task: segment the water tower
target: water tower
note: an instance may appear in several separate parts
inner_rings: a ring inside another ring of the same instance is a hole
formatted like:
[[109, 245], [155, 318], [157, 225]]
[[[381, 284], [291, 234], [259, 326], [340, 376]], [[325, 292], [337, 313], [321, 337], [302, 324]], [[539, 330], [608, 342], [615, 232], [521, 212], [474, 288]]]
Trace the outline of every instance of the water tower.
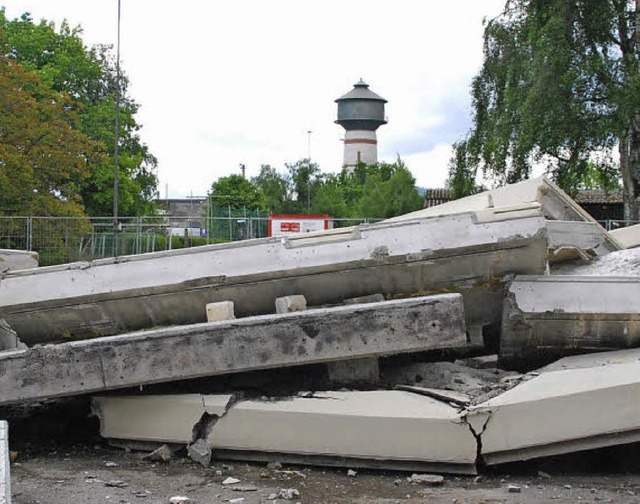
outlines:
[[369, 89], [369, 85], [361, 79], [352, 90], [335, 101], [338, 105], [338, 118], [335, 122], [345, 128], [346, 132], [344, 139], [344, 158], [343, 165], [352, 171], [360, 162], [367, 164], [377, 164], [377, 140], [376, 131], [378, 127], [386, 123], [384, 105], [387, 101]]

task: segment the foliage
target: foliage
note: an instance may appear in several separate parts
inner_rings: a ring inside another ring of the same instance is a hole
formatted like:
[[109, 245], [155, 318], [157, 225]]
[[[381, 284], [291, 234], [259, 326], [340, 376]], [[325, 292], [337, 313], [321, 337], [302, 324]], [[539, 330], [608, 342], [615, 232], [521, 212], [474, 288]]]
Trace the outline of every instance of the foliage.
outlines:
[[[640, 77], [638, 73], [638, 45], [633, 27], [638, 10], [638, 2], [629, 0], [507, 0], [503, 14], [487, 23], [484, 34], [484, 63], [472, 84], [474, 124], [466, 138], [456, 144], [450, 168], [450, 187], [459, 195], [471, 192], [478, 169], [498, 183], [511, 183], [530, 177], [533, 166], [542, 165], [561, 187], [570, 192], [601, 181], [606, 185], [622, 175], [633, 214], [637, 217], [638, 150], [640, 146], [636, 117], [640, 109]], [[617, 147], [620, 155], [620, 165], [612, 160]]]
[[[43, 20], [36, 24], [27, 13], [18, 19], [7, 20], [4, 11], [0, 8], [0, 52], [8, 59], [21, 63], [24, 68], [38, 75], [42, 84], [56, 93], [65, 93], [70, 97], [65, 106], [76, 113], [77, 120], [73, 127], [97, 142], [105, 155], [91, 159], [87, 167], [89, 176], [79, 183], [80, 202], [90, 215], [111, 215], [113, 210], [116, 92], [116, 69], [109, 47], [103, 46], [87, 49], [81, 38], [82, 32], [80, 28], [71, 29], [64, 21], [57, 32], [54, 23]], [[156, 160], [139, 138], [138, 132], [140, 128], [134, 118], [139, 106], [127, 96], [127, 77], [122, 75], [120, 79], [120, 107], [119, 174], [119, 215], [140, 215], [154, 213], [153, 199], [157, 191]]]
[[279, 214], [284, 212], [284, 207], [288, 197], [288, 182], [286, 178], [278, 173], [277, 170], [269, 165], [262, 165], [259, 175], [251, 179], [251, 183], [262, 193], [265, 208], [269, 208], [272, 213]]
[[70, 105], [72, 101], [67, 94], [52, 90], [36, 75], [25, 70], [20, 63], [8, 58], [0, 58], [0, 214], [5, 215], [41, 215], [64, 216], [83, 215], [81, 189], [89, 175], [89, 166], [101, 160], [99, 145], [77, 129], [77, 114]]
[[262, 208], [264, 204], [264, 198], [261, 190], [241, 175], [234, 174], [219, 179], [212, 184], [209, 194], [209, 198], [212, 202], [212, 206], [229, 206], [233, 208], [239, 208], [246, 207], [250, 209]]

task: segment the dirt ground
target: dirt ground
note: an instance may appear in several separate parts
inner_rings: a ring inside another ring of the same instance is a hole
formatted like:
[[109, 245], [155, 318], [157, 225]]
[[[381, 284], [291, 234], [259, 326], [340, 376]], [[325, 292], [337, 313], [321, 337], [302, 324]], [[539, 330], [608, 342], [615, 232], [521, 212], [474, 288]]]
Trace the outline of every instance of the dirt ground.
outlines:
[[[172, 497], [187, 496], [189, 504], [223, 503], [242, 504], [271, 503], [277, 502], [378, 504], [397, 503], [526, 503], [549, 502], [570, 503], [583, 502], [640, 503], [640, 443], [489, 468], [481, 468], [479, 476], [444, 475], [444, 482], [437, 487], [408, 482], [411, 473], [368, 470], [358, 470], [355, 476], [342, 469], [313, 466], [268, 466], [264, 463], [248, 463], [214, 460], [211, 467], [205, 468], [188, 458], [184, 449], [166, 463], [143, 460], [143, 452], [127, 451], [110, 446], [99, 436], [97, 418], [88, 416], [89, 406], [86, 397], [55, 402], [44, 407], [0, 409], [0, 418], [8, 419], [10, 427], [10, 449], [16, 453], [11, 469], [13, 504], [129, 503], [168, 504]], [[221, 484], [228, 476], [240, 481], [226, 485]], [[509, 492], [510, 485], [520, 492]]]

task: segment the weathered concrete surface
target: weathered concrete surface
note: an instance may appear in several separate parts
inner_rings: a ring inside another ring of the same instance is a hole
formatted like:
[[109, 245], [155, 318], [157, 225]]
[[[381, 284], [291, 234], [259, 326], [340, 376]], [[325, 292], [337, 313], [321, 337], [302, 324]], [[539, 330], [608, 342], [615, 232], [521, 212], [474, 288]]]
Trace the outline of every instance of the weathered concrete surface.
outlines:
[[550, 180], [543, 176], [508, 185], [502, 187], [410, 213], [388, 220], [394, 221], [417, 218], [440, 216], [464, 212], [503, 207], [510, 207], [518, 205], [536, 203], [540, 205], [544, 216], [548, 219], [563, 221], [583, 221], [597, 223], [589, 214], [558, 186]]
[[618, 364], [640, 362], [640, 347], [635, 349], [619, 350], [615, 351], [601, 352], [565, 357], [554, 362], [537, 370], [537, 372], [545, 372], [572, 369], [596, 367]]
[[293, 295], [289, 296], [280, 297], [275, 300], [275, 311], [277, 314], [288, 313], [299, 311], [303, 311], [307, 309], [307, 303], [306, 298], [302, 295]]
[[605, 255], [619, 249], [618, 245], [611, 240], [602, 226], [595, 222], [565, 221], [559, 221], [547, 220], [547, 227], [549, 236], [550, 260], [552, 262], [571, 260], [580, 257], [589, 257]]
[[609, 237], [615, 242], [617, 243], [620, 248], [625, 249], [634, 248], [640, 246], [640, 224], [636, 224], [636, 225], [615, 229], [608, 232]]
[[553, 275], [592, 276], [613, 276], [640, 277], [640, 248], [634, 248], [623, 250], [615, 251], [603, 256], [599, 256], [587, 261], [574, 261], [569, 263], [557, 264], [552, 264], [550, 270]]
[[465, 473], [475, 473], [476, 441], [466, 425], [460, 420], [456, 408], [431, 398], [403, 391], [372, 391], [368, 392], [331, 392], [317, 393], [311, 398], [296, 397], [272, 401], [251, 400], [238, 402], [211, 429], [209, 440], [218, 456], [245, 459], [262, 459], [267, 455], [275, 456], [279, 461], [320, 460], [325, 463], [363, 467], [415, 469]]
[[262, 239], [60, 266], [8, 273], [0, 282], [0, 316], [5, 318], [26, 344], [102, 336], [143, 328], [205, 321], [204, 307], [207, 303], [228, 300], [235, 302], [236, 316], [273, 312], [275, 298], [294, 294], [303, 294], [311, 306], [340, 302], [344, 299], [380, 293], [387, 298], [442, 292], [461, 292], [465, 299], [467, 326], [479, 330], [489, 324], [499, 324], [503, 289], [502, 278], [510, 274], [542, 274], [546, 266], [547, 238], [546, 224], [536, 204], [512, 209], [483, 210], [436, 218], [419, 218], [397, 222], [389, 222], [289, 237]]
[[100, 420], [100, 433], [104, 438], [167, 443], [193, 443], [198, 435], [196, 426], [206, 414], [214, 419], [223, 416], [234, 399], [233, 395], [225, 394], [216, 395], [181, 394], [177, 395], [147, 396], [105, 396], [92, 398], [92, 411]]
[[234, 303], [231, 301], [222, 301], [220, 302], [212, 303], [208, 303], [205, 308], [206, 310], [207, 322], [212, 322], [226, 320], [231, 320], [235, 319], [235, 314]]
[[628, 348], [640, 346], [640, 278], [569, 276], [518, 276], [510, 285], [505, 299], [500, 344], [500, 363], [503, 368], [525, 370], [549, 363], [564, 356], [580, 353]]
[[20, 340], [15, 332], [4, 319], [0, 319], [0, 352], [8, 350], [20, 350], [28, 348]]
[[434, 296], [313, 310], [280, 315], [267, 315], [235, 320], [165, 328], [122, 335], [0, 353], [0, 404], [120, 388], [144, 384], [253, 370], [327, 362], [349, 358], [370, 357], [445, 348], [463, 347], [467, 345], [462, 299], [459, 294], [444, 294]]
[[9, 431], [8, 422], [0, 420], [0, 504], [11, 504], [11, 492], [10, 469], [9, 444]]
[[640, 441], [640, 361], [619, 364], [545, 372], [492, 399], [471, 408], [467, 418], [474, 431], [481, 436], [482, 444], [481, 457], [489, 465], [572, 452]]
[[331, 362], [327, 363], [327, 372], [329, 381], [332, 387], [339, 388], [343, 386], [374, 385], [379, 382], [379, 362], [377, 358], [362, 358], [360, 359], [354, 359]]
[[[319, 392], [310, 397], [293, 397], [277, 400], [242, 400], [229, 405], [225, 413], [210, 419], [207, 440], [213, 451], [214, 456], [244, 460], [266, 460], [272, 457], [281, 462], [303, 461], [317, 464], [414, 470], [432, 470], [475, 474], [476, 441], [468, 427], [459, 417], [457, 409], [441, 401], [404, 391], [372, 391], [368, 392]], [[228, 397], [190, 395], [186, 396], [153, 396], [142, 402], [133, 397], [102, 397], [93, 399], [101, 425], [101, 434], [108, 438], [162, 442], [191, 442], [190, 420], [195, 425], [203, 411], [202, 401], [213, 401], [217, 404], [228, 404]], [[184, 409], [190, 411], [189, 420], [182, 421]], [[176, 433], [173, 424], [181, 424], [180, 433]]]
[[37, 268], [39, 263], [39, 257], [37, 252], [16, 250], [12, 249], [0, 249], [0, 272], [3, 273], [12, 270], [19, 270]]

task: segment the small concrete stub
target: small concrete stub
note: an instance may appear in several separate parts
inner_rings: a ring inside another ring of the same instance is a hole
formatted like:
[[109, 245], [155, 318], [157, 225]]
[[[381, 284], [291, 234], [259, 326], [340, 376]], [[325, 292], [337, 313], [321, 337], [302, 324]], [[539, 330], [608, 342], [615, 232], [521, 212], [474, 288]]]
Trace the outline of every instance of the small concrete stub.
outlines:
[[276, 314], [282, 314], [294, 312], [303, 311], [307, 309], [307, 303], [306, 299], [304, 295], [293, 295], [276, 298], [275, 304]]
[[206, 313], [208, 322], [231, 320], [235, 319], [234, 302], [232, 301], [221, 301], [223, 302], [208, 303], [206, 306]]
[[8, 431], [8, 423], [5, 421], [0, 421], [0, 504], [11, 504], [10, 465]]

